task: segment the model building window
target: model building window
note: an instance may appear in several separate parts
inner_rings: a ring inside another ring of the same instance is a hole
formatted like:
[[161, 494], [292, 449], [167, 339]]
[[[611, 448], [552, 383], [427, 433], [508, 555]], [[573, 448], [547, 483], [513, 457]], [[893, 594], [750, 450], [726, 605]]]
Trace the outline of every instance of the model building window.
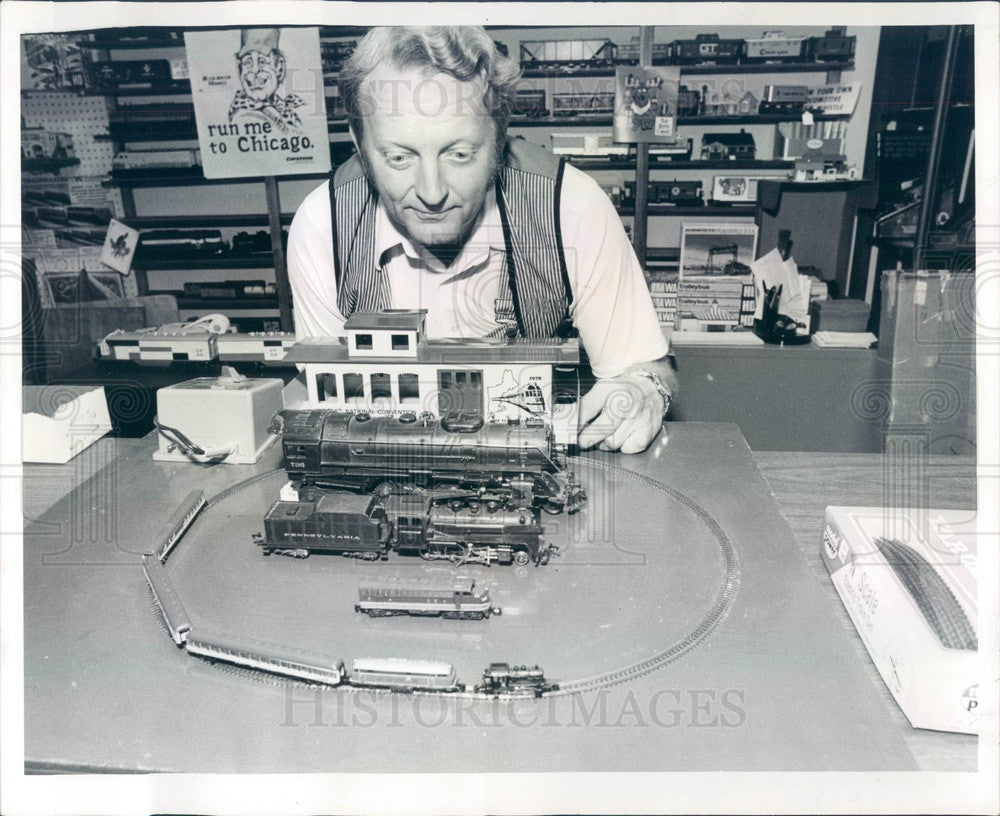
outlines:
[[325, 401], [329, 399], [336, 399], [338, 394], [336, 373], [323, 373], [316, 376], [317, 395], [318, 401]]
[[399, 399], [399, 405], [407, 404], [414, 405], [419, 404], [420, 399], [418, 375], [414, 373], [402, 373], [398, 375]]
[[359, 333], [355, 335], [355, 346], [357, 350], [372, 350], [373, 344], [372, 335], [367, 333]]
[[392, 397], [390, 381], [390, 377], [389, 373], [375, 372], [370, 375], [371, 393], [371, 398], [373, 403], [379, 400], [391, 402]]
[[483, 409], [482, 380], [481, 372], [476, 370], [470, 371], [441, 369], [439, 373], [439, 410], [442, 415], [455, 414], [461, 413], [482, 415]]
[[409, 350], [409, 336], [405, 334], [391, 334], [391, 347], [393, 351], [405, 351]]
[[346, 373], [343, 375], [344, 385], [344, 402], [351, 404], [364, 404], [365, 400], [363, 376], [358, 373]]

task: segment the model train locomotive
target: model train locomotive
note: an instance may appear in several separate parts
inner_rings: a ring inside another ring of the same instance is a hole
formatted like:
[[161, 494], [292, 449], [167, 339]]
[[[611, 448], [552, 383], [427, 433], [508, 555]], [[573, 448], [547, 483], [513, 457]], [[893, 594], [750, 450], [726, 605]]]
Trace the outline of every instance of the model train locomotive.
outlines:
[[556, 548], [542, 540], [543, 528], [538, 508], [505, 506], [497, 496], [464, 494], [454, 491], [432, 492], [418, 490], [411, 493], [391, 493], [382, 497], [323, 490], [311, 500], [277, 501], [264, 518], [264, 533], [253, 536], [264, 555], [277, 554], [305, 557], [314, 552], [345, 555], [370, 560], [386, 559], [390, 551], [405, 555], [419, 555], [427, 560], [446, 560], [456, 563], [546, 564]]
[[550, 513], [578, 511], [586, 502], [586, 493], [566, 466], [564, 453], [555, 443], [552, 430], [538, 419], [520, 423], [490, 423], [477, 416], [434, 418], [409, 413], [396, 416], [376, 416], [346, 411], [297, 409], [280, 411], [271, 427], [282, 434], [283, 466], [297, 487], [372, 492], [381, 486], [444, 487], [489, 494], [506, 507], [540, 507]]

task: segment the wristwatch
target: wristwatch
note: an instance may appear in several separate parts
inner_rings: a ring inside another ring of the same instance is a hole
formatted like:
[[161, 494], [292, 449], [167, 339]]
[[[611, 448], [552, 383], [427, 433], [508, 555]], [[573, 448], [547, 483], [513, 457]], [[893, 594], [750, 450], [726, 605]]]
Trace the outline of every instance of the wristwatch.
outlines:
[[650, 371], [643, 369], [637, 369], [629, 373], [649, 380], [663, 399], [663, 415], [665, 416], [669, 410], [671, 402], [672, 396], [662, 380], [658, 375]]

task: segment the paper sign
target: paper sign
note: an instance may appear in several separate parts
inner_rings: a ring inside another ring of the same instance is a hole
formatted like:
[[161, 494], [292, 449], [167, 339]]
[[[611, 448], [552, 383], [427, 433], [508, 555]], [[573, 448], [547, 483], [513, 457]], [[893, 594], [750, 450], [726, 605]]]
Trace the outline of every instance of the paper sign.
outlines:
[[125, 275], [129, 274], [133, 257], [136, 249], [139, 237], [138, 231], [121, 223], [115, 219], [111, 219], [100, 257], [101, 262], [107, 266]]
[[185, 32], [186, 52], [205, 178], [251, 177], [330, 172], [330, 156], [318, 28], [262, 28]]
[[620, 143], [674, 142], [676, 138], [675, 127], [677, 111], [677, 101], [680, 82], [680, 70], [676, 67], [619, 66], [616, 70], [615, 106], [613, 124], [613, 140]]
[[827, 85], [809, 88], [808, 99], [806, 105], [807, 109], [827, 115], [848, 115], [853, 114], [860, 94], [861, 82], [845, 84]]

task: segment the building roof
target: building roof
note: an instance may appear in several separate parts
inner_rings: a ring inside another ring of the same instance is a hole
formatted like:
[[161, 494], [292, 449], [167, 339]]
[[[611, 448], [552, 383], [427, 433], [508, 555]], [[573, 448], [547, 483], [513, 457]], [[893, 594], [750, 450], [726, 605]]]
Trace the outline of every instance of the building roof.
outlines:
[[427, 340], [418, 343], [416, 358], [365, 356], [350, 356], [345, 338], [329, 337], [324, 338], [306, 338], [294, 345], [282, 360], [287, 363], [349, 363], [360, 366], [385, 363], [395, 365], [412, 362], [423, 364], [441, 364], [448, 365], [470, 363], [488, 364], [493, 363], [576, 365], [580, 362], [579, 341], [575, 338], [523, 339], [466, 339], [462, 338]]
[[753, 135], [741, 130], [739, 133], [726, 133], [722, 132], [714, 133], [706, 133], [703, 138], [703, 144], [707, 146], [708, 144], [716, 143], [728, 146], [754, 144], [754, 140]]
[[422, 331], [427, 310], [389, 309], [376, 312], [357, 312], [349, 316], [345, 322], [345, 329], [354, 331], [367, 329], [376, 330]]

